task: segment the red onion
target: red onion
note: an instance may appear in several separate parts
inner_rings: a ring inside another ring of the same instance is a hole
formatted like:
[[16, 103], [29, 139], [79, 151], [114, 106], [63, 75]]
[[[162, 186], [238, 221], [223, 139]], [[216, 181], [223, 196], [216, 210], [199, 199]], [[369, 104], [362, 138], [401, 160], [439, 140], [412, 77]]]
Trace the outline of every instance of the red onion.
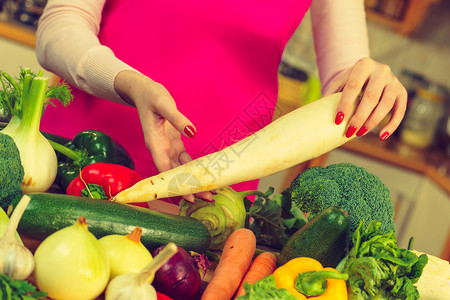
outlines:
[[[199, 271], [193, 258], [187, 251], [180, 247], [178, 247], [178, 252], [173, 256], [156, 272], [152, 285], [157, 291], [166, 295], [176, 300], [188, 300], [195, 299], [198, 295], [200, 291], [202, 282]], [[161, 246], [154, 251], [151, 255], [156, 256], [161, 251], [164, 246]]]

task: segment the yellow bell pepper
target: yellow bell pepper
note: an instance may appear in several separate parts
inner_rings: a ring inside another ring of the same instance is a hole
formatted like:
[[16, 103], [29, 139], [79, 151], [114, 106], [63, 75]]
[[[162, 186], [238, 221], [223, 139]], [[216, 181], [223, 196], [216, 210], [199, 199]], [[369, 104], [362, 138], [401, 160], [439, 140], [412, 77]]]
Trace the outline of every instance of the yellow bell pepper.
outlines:
[[[346, 282], [348, 275], [344, 273], [340, 273], [336, 270], [332, 268], [323, 268], [322, 264], [316, 260], [308, 257], [299, 257], [291, 260], [282, 266], [276, 269], [273, 274], [276, 284], [279, 289], [283, 288], [287, 290], [298, 299], [303, 300], [307, 299], [322, 300], [347, 300], [348, 298]], [[303, 288], [301, 293], [296, 289], [296, 280], [298, 276]]]

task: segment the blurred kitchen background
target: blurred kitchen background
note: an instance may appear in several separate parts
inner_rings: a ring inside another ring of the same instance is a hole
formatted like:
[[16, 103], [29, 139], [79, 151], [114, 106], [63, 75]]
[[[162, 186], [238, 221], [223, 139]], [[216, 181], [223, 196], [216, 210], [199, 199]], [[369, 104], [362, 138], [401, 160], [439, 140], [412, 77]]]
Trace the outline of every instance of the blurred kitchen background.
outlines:
[[[399, 129], [386, 142], [381, 142], [377, 136], [377, 130], [361, 138], [356, 139], [335, 150], [308, 163], [260, 180], [260, 190], [273, 186], [278, 191], [283, 190], [296, 175], [305, 168], [317, 165], [323, 166], [340, 162], [351, 162], [365, 168], [379, 177], [390, 189], [396, 212], [397, 238], [400, 246], [406, 247], [410, 238], [414, 236], [414, 248], [446, 259], [450, 256], [450, 69], [450, 0], [365, 0], [371, 53], [372, 58], [389, 66], [406, 87], [409, 95], [407, 113]], [[279, 71], [279, 99], [274, 118], [320, 97], [320, 84], [317, 79], [317, 71], [310, 23], [308, 14], [287, 45]], [[35, 56], [35, 29], [46, 0], [0, 0], [0, 70], [16, 75], [20, 66], [28, 66], [35, 70], [40, 68]]]

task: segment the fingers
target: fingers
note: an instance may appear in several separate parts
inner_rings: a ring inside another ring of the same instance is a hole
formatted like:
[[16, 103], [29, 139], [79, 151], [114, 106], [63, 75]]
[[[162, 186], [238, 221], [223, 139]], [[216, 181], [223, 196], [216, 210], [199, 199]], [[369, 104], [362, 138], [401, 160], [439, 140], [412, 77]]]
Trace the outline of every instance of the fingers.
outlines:
[[[194, 137], [196, 133], [195, 127], [177, 108], [174, 100], [164, 86], [139, 73], [133, 72], [121, 72], [120, 76], [116, 76], [115, 83], [116, 90], [123, 99], [126, 99], [136, 107], [138, 112], [144, 134], [146, 147], [150, 151], [155, 165], [160, 173], [166, 171], [192, 160], [186, 152], [180, 137], [180, 134], [190, 138]], [[207, 201], [213, 201], [212, 193], [208, 192], [196, 194], [196, 196]], [[190, 202], [194, 201], [195, 195], [186, 195], [183, 198]]]
[[167, 120], [176, 130], [182, 134], [187, 137], [192, 138], [196, 135], [196, 129], [192, 122], [180, 112], [178, 110], [176, 106], [175, 102], [166, 89], [161, 85], [159, 86], [160, 91], [155, 99], [152, 104], [152, 110], [159, 115]]
[[[189, 195], [183, 196], [183, 199], [190, 202], [195, 202], [195, 197], [202, 199], [208, 202], [214, 202], [213, 195], [211, 192], [200, 192], [202, 193], [198, 193], [194, 195]], [[185, 152], [184, 152], [180, 154], [180, 158], [179, 160], [181, 164], [185, 164], [191, 161], [193, 159]]]
[[376, 62], [370, 59], [362, 59], [354, 66], [348, 74], [343, 87], [341, 100], [337, 107], [335, 124], [339, 124], [348, 117], [355, 102], [361, 99], [354, 113], [351, 117], [348, 122], [346, 133], [347, 139], [354, 135], [361, 136], [372, 130], [379, 123], [391, 112], [392, 113], [389, 121], [383, 128], [379, 134], [380, 139], [384, 140], [392, 134], [398, 127], [405, 114], [407, 98], [406, 90], [392, 72], [388, 66]]
[[[166, 122], [165, 130], [162, 134], [150, 135], [150, 140], [148, 147], [152, 155], [154, 163], [160, 172], [163, 172], [177, 167], [193, 160], [186, 151], [182, 142], [179, 138], [179, 134], [171, 125]], [[182, 196], [182, 198], [189, 202], [194, 203], [196, 197], [204, 200], [208, 202], [214, 202], [212, 192], [201, 192], [194, 195], [191, 194]], [[152, 141], [152, 139], [156, 139], [156, 141]]]
[[381, 140], [385, 140], [387, 138], [397, 129], [401, 122], [405, 114], [406, 108], [407, 99], [406, 90], [405, 93], [401, 95], [399, 95], [399, 98], [395, 102], [389, 122], [384, 126], [380, 132], [380, 138]]
[[354, 103], [357, 99], [369, 77], [372, 68], [369, 63], [364, 60], [359, 60], [350, 71], [342, 89], [342, 95], [336, 111], [336, 123], [339, 124], [343, 121], [343, 119], [348, 117], [350, 113], [352, 107]]

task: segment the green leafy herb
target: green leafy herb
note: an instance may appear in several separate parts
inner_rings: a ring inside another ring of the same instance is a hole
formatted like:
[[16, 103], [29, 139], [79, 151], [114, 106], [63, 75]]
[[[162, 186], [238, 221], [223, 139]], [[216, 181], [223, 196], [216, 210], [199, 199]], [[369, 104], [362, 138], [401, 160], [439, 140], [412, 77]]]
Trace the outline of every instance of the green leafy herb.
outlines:
[[48, 293], [41, 291], [37, 291], [36, 287], [27, 281], [23, 280], [13, 280], [8, 276], [0, 274], [0, 299], [5, 300], [25, 300], [42, 299], [46, 299]]
[[270, 275], [258, 281], [254, 284], [244, 283], [244, 289], [246, 294], [237, 298], [237, 300], [262, 300], [267, 299], [290, 300], [294, 300], [298, 299], [285, 289], [278, 289], [276, 285], [274, 275]]

